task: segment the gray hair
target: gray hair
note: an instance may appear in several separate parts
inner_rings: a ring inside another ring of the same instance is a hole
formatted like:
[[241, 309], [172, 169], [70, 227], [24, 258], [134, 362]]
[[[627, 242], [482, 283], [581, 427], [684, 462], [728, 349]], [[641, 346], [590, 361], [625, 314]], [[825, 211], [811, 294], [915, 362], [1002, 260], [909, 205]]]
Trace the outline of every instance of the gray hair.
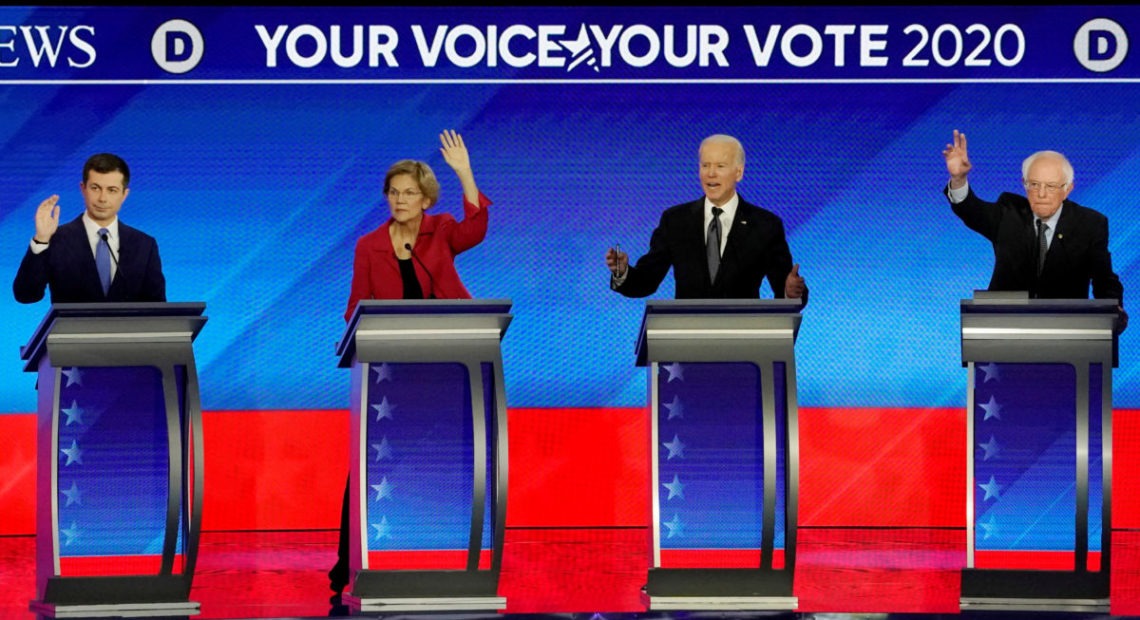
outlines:
[[730, 144], [735, 148], [736, 154], [736, 160], [738, 165], [743, 166], [745, 162], [745, 155], [743, 146], [739, 140], [732, 136], [724, 134], [714, 134], [705, 138], [700, 145], [700, 149], [703, 149], [706, 144], [711, 143], [719, 143]]
[[1049, 150], [1042, 150], [1034, 153], [1029, 156], [1023, 161], [1022, 168], [1022, 177], [1023, 181], [1028, 181], [1028, 172], [1033, 163], [1042, 157], [1052, 157], [1060, 160], [1064, 177], [1064, 182], [1066, 186], [1071, 185], [1074, 179], [1074, 170], [1068, 159], [1060, 152]]

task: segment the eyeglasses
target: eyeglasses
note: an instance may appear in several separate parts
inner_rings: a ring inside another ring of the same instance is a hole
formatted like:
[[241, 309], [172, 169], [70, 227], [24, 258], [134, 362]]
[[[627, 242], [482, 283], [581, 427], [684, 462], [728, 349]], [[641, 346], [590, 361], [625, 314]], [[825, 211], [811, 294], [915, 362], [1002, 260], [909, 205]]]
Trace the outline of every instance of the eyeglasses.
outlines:
[[1036, 181], [1024, 181], [1023, 183], [1025, 188], [1028, 192], [1037, 193], [1043, 188], [1047, 194], [1055, 194], [1064, 190], [1069, 185], [1066, 183], [1044, 183]]
[[401, 196], [410, 201], [419, 198], [423, 193], [418, 190], [413, 190], [409, 189], [402, 192], [394, 188], [390, 188], [387, 193], [388, 198], [392, 200], [396, 200]]

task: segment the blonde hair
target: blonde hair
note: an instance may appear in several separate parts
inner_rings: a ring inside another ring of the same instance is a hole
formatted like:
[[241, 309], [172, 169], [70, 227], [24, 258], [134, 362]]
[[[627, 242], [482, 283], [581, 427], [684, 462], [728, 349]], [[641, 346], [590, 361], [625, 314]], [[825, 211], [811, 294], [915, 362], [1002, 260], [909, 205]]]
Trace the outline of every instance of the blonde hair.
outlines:
[[434, 173], [428, 164], [417, 160], [405, 159], [394, 163], [388, 170], [384, 178], [383, 191], [386, 196], [390, 188], [391, 179], [400, 175], [408, 175], [414, 180], [428, 202], [428, 206], [434, 205], [438, 200], [440, 192], [440, 185]]

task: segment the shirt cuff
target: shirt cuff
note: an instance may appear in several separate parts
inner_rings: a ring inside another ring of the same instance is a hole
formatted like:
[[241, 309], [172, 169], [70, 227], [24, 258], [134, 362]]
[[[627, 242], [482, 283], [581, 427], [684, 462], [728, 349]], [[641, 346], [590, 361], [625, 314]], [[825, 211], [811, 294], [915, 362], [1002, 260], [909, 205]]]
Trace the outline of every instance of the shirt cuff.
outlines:
[[968, 180], [962, 187], [955, 189], [947, 185], [947, 196], [951, 203], [956, 204], [960, 203], [966, 199], [969, 193]]

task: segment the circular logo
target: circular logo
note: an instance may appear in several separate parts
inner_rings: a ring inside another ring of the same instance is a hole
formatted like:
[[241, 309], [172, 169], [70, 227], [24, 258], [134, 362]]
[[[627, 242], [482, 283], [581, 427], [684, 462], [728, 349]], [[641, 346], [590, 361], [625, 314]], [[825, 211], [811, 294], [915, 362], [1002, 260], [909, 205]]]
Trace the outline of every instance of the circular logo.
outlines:
[[180, 19], [167, 21], [158, 27], [151, 39], [151, 50], [153, 58], [158, 66], [169, 73], [180, 74], [190, 71], [200, 62], [204, 52], [204, 40], [199, 30], [190, 22]]
[[1099, 18], [1088, 21], [1079, 28], [1074, 38], [1073, 44], [1074, 54], [1083, 67], [1095, 72], [1106, 72], [1117, 68], [1125, 59], [1128, 49], [1128, 37], [1121, 25], [1111, 19]]

